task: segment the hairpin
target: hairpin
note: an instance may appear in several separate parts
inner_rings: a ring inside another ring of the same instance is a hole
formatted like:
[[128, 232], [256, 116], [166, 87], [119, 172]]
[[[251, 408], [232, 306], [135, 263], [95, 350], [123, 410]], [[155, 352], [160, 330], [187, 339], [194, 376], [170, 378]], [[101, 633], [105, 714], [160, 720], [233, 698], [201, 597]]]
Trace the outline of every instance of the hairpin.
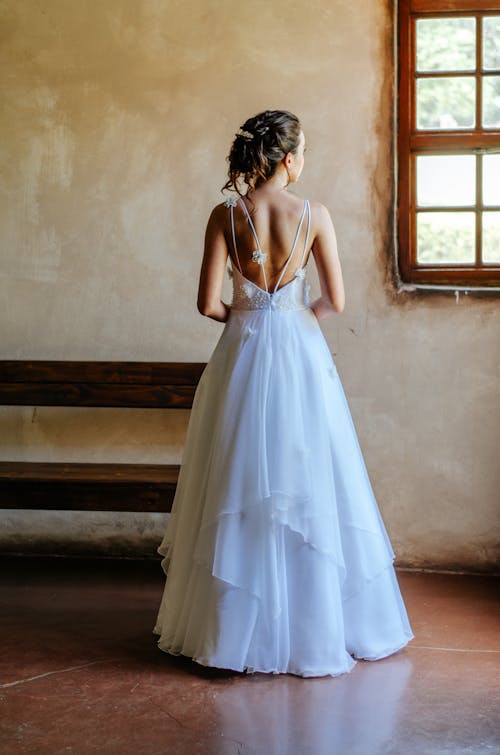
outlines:
[[249, 140], [254, 138], [254, 134], [248, 131], [241, 129], [240, 129], [236, 135], [238, 136], [242, 136], [246, 139]]

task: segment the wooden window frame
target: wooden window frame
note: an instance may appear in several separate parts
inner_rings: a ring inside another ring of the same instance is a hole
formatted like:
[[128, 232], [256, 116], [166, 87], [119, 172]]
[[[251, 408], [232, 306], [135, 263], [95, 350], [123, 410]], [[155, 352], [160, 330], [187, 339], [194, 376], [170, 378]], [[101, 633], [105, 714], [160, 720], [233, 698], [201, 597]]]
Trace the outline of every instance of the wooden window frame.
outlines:
[[[500, 287], [500, 265], [478, 265], [478, 252], [481, 242], [481, 214], [483, 209], [500, 210], [498, 206], [483, 207], [481, 191], [482, 187], [482, 158], [476, 159], [476, 184], [478, 188], [474, 210], [476, 217], [476, 264], [428, 264], [416, 263], [416, 156], [423, 154], [483, 154], [500, 150], [500, 129], [481, 129], [481, 99], [482, 87], [477, 83], [482, 75], [482, 30], [480, 19], [482, 15], [500, 15], [500, 0], [399, 0], [398, 5], [398, 196], [397, 207], [398, 257], [399, 275], [402, 283], [420, 285], [429, 284], [444, 288], [464, 285], [470, 288]], [[444, 17], [448, 15], [477, 16], [476, 72], [467, 74], [476, 76], [476, 115], [475, 128], [445, 131], [416, 130], [415, 73], [415, 37], [416, 19], [424, 17]], [[452, 209], [471, 211], [469, 207]]]

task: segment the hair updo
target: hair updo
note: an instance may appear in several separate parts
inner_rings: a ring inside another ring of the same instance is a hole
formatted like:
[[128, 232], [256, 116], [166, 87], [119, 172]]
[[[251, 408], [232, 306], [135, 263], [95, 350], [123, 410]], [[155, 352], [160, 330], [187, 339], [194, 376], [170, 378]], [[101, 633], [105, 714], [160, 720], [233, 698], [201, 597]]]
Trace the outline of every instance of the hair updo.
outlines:
[[295, 153], [298, 148], [300, 139], [301, 125], [297, 116], [287, 110], [266, 110], [246, 120], [235, 137], [228, 156], [226, 159], [229, 163], [228, 175], [229, 179], [220, 191], [233, 188], [239, 195], [243, 196], [238, 187], [238, 180], [242, 177], [245, 183], [252, 188], [256, 188], [272, 176], [281, 160], [290, 152]]

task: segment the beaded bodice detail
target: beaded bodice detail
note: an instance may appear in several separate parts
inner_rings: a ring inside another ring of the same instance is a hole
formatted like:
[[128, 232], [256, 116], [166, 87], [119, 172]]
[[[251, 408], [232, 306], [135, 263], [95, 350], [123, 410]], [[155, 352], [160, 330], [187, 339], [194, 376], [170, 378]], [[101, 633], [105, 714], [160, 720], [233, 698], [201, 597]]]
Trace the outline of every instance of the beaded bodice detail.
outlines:
[[237, 267], [232, 266], [233, 290], [232, 308], [236, 310], [261, 310], [265, 309], [286, 310], [297, 310], [309, 308], [309, 292], [310, 286], [303, 277], [297, 276], [273, 293], [268, 292], [243, 276]]
[[[273, 291], [269, 291], [263, 264], [268, 254], [262, 251], [253, 223], [244, 202], [240, 199], [241, 204], [246, 214], [256, 242], [257, 248], [252, 254], [252, 261], [261, 265], [265, 288], [261, 287], [244, 276], [242, 272], [237, 250], [234, 228], [233, 208], [237, 205], [238, 199], [230, 196], [225, 203], [231, 209], [231, 225], [234, 251], [237, 264], [231, 259], [231, 266], [227, 272], [233, 280], [233, 296], [231, 308], [235, 310], [269, 310], [283, 311], [300, 310], [309, 308], [309, 294], [310, 286], [306, 279], [306, 269], [302, 265], [307, 252], [310, 227], [310, 206], [308, 200], [304, 200], [304, 207], [291, 251], [284, 265]], [[301, 260], [293, 278], [281, 287], [279, 285], [293, 255], [306, 212], [308, 218], [305, 244]]]

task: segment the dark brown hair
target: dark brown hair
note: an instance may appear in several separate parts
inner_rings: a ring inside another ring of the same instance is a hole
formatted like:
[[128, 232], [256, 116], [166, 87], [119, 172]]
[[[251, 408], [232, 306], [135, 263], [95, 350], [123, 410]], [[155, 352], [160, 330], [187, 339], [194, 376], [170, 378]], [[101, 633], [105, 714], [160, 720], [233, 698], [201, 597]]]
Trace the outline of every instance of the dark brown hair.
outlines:
[[241, 176], [245, 183], [252, 188], [256, 188], [263, 182], [272, 176], [281, 160], [290, 152], [295, 153], [299, 145], [301, 125], [297, 116], [287, 110], [266, 110], [246, 120], [235, 137], [228, 156], [226, 159], [229, 163], [228, 175], [229, 179], [221, 190], [234, 189], [240, 197], [244, 196], [237, 185]]

